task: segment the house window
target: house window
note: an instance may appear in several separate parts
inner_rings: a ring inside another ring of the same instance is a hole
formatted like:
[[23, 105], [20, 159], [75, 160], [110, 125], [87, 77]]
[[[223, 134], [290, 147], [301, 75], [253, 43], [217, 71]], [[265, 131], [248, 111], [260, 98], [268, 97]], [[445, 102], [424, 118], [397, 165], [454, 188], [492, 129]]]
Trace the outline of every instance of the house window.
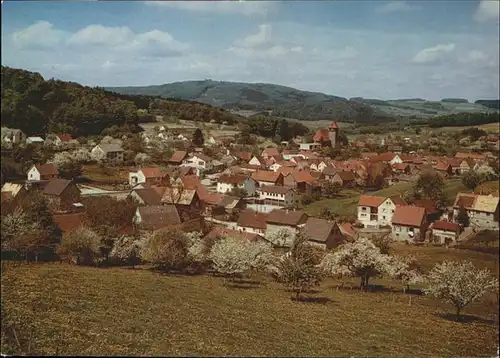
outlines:
[[362, 207], [362, 211], [366, 211], [368, 209], [366, 207]]
[[386, 219], [386, 216], [384, 214], [383, 219]]

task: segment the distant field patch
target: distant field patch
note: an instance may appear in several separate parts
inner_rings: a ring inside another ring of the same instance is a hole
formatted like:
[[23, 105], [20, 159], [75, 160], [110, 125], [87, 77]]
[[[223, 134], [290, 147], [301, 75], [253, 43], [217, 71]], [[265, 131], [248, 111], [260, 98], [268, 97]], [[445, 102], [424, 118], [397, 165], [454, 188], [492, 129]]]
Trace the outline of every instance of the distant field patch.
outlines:
[[436, 128], [432, 128], [430, 129], [436, 132], [447, 131], [449, 132], [454, 131], [461, 131], [465, 129], [476, 127], [486, 131], [486, 132], [493, 133], [499, 133], [500, 131], [500, 124], [498, 123], [489, 123], [485, 124], [478, 125], [464, 126], [453, 126]]

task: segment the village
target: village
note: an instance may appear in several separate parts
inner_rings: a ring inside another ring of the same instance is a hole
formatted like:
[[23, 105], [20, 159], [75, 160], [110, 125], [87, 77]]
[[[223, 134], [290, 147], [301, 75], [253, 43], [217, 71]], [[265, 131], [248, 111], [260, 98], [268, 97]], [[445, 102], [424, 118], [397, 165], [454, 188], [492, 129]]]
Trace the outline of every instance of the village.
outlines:
[[[404, 151], [405, 145], [417, 139], [400, 138], [400, 142], [384, 138], [380, 144], [356, 140], [349, 144], [341, 143], [339, 123], [332, 121], [328, 127], [316, 130], [310, 143], [299, 138], [264, 148], [241, 145], [217, 139], [198, 129], [192, 139], [188, 134], [173, 134], [169, 128], [160, 124], [154, 130], [140, 134], [146, 152], [160, 141], [163, 148], [171, 144], [172, 152], [165, 165], [155, 165], [146, 153], [136, 155], [137, 166], [124, 175], [106, 180], [83, 183], [76, 178], [61, 177], [60, 170], [69, 160], [49, 160], [45, 163], [35, 164], [28, 168], [25, 180], [4, 183], [2, 187], [2, 202], [18, 200], [33, 191], [39, 192], [49, 200], [54, 219], [63, 232], [77, 229], [87, 221], [86, 208], [81, 199], [92, 197], [112, 197], [119, 206], [119, 200], [133, 200], [138, 207], [130, 223], [123, 229], [127, 232], [158, 231], [176, 228], [186, 231], [201, 231], [208, 236], [234, 236], [271, 243], [275, 247], [290, 247], [298, 231], [306, 233], [311, 244], [327, 251], [361, 236], [388, 234], [393, 241], [414, 244], [452, 245], [468, 239], [484, 230], [499, 230], [499, 205], [498, 191], [473, 193], [469, 190], [456, 193], [451, 200], [440, 202], [426, 194], [409, 197], [407, 192], [395, 190], [391, 195], [377, 195], [377, 190], [416, 183], [422, 173], [432, 173], [445, 180], [456, 180], [478, 172], [490, 182], [497, 181], [498, 159], [498, 135], [489, 135], [485, 140], [488, 149], [481, 152], [459, 151], [452, 157]], [[57, 154], [74, 153], [70, 160], [91, 165], [99, 164], [103, 169], [126, 170], [133, 167], [124, 165], [126, 153], [122, 146], [124, 140], [107, 136], [98, 143], [80, 143], [67, 134], [48, 135], [46, 139], [27, 136], [20, 130], [2, 128], [2, 142], [4, 146], [37, 145], [42, 149], [50, 146]], [[356, 207], [349, 213], [335, 213], [326, 205], [319, 214], [308, 214], [308, 204], [316, 205], [324, 200], [344, 200], [350, 193], [359, 197]], [[287, 232], [287, 240], [273, 241], [279, 232]], [[354, 150], [358, 157], [340, 159], [343, 152], [352, 154]], [[386, 151], [367, 151], [378, 146]]]

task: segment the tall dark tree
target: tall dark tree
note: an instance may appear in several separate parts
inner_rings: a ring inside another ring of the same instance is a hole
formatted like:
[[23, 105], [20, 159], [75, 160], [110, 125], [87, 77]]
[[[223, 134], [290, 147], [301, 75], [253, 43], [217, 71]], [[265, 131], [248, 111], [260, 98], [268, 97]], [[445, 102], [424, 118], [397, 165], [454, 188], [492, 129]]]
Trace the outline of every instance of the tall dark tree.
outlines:
[[202, 129], [197, 128], [194, 133], [192, 142], [197, 146], [203, 146], [204, 142], [204, 136], [201, 130]]

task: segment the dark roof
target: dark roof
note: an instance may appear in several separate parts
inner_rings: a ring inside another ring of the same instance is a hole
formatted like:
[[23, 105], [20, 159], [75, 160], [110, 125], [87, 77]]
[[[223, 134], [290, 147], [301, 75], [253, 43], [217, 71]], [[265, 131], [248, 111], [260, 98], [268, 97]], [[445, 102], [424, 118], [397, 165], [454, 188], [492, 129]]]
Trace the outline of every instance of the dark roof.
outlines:
[[142, 189], [137, 189], [133, 190], [141, 199], [144, 203], [146, 205], [159, 205], [161, 202], [161, 197], [158, 192], [154, 189], [152, 188], [146, 188]]
[[338, 172], [339, 177], [343, 180], [341, 181], [351, 181], [355, 180], [355, 177], [353, 173], [349, 171], [342, 171]]
[[332, 167], [333, 166], [328, 166], [324, 168], [322, 172], [325, 175], [330, 175], [332, 176], [341, 171], [340, 169]]
[[57, 167], [52, 163], [45, 163], [47, 164], [39, 165], [35, 165], [36, 168], [38, 172], [42, 175], [58, 175], [59, 173]]
[[258, 189], [258, 190], [262, 192], [272, 193], [281, 194], [285, 194], [292, 190], [292, 188], [291, 187], [283, 186], [265, 185]]
[[309, 217], [303, 229], [304, 234], [308, 236], [310, 240], [318, 242], [326, 243], [327, 239], [331, 234], [334, 228], [335, 223], [319, 218]]
[[421, 207], [426, 209], [427, 215], [431, 215], [437, 213], [438, 210], [437, 209], [433, 201], [429, 199], [418, 199], [420, 200], [415, 200], [413, 204], [414, 206]]
[[82, 212], [77, 213], [65, 214], [54, 214], [53, 217], [54, 223], [60, 228], [62, 232], [66, 232], [74, 230], [86, 224], [88, 219], [86, 213]]
[[169, 226], [173, 226], [181, 224], [181, 221], [177, 210], [174, 205], [153, 205], [140, 207], [138, 209], [141, 219], [140, 227], [151, 230], [155, 230], [163, 228]]
[[47, 195], [53, 195], [57, 196], [61, 195], [68, 186], [69, 184], [73, 182], [71, 180], [61, 179], [53, 179], [48, 182], [45, 186], [43, 190], [43, 193]]
[[260, 213], [253, 211], [249, 210], [245, 210], [240, 212], [238, 220], [238, 225], [242, 227], [248, 227], [265, 230], [266, 228], [266, 221], [268, 217], [268, 213]]
[[304, 223], [307, 218], [307, 214], [302, 211], [289, 210], [285, 210], [279, 209], [281, 210], [275, 210], [270, 213], [267, 219], [267, 223], [284, 225], [295, 226]]
[[219, 177], [218, 182], [223, 183], [236, 184], [240, 184], [244, 182], [247, 178], [247, 176], [246, 175], [236, 174], [224, 174]]

